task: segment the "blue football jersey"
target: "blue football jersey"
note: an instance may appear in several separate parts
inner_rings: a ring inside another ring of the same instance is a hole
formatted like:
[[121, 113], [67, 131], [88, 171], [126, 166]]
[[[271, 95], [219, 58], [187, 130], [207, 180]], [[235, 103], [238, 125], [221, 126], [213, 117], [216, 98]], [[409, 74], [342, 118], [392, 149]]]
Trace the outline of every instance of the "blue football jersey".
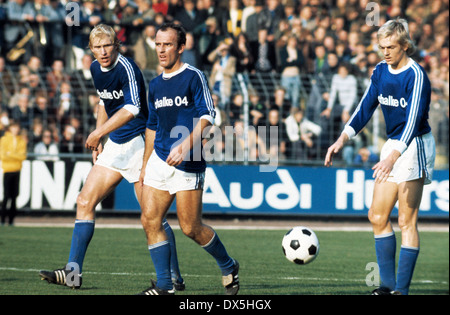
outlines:
[[110, 133], [109, 137], [114, 142], [120, 144], [130, 141], [133, 138], [140, 134], [144, 134], [148, 117], [148, 109], [146, 95], [145, 82], [141, 72], [133, 60], [125, 57], [119, 54], [117, 59], [114, 65], [107, 69], [103, 68], [96, 59], [90, 67], [95, 87], [99, 96], [105, 107], [108, 118], [112, 117], [117, 111], [127, 105], [135, 106], [139, 112], [135, 118], [120, 128]]
[[[163, 73], [151, 81], [149, 85], [148, 101], [149, 109], [149, 116], [147, 124], [147, 128], [156, 131], [154, 145], [154, 149], [156, 153], [165, 162], [173, 147], [177, 145], [190, 134], [201, 117], [206, 118], [212, 121], [215, 116], [215, 111], [213, 102], [205, 75], [198, 69], [185, 63], [178, 71], [168, 74]], [[190, 155], [176, 168], [188, 172], [202, 172], [207, 168], [202, 154], [196, 154], [191, 150]]]
[[414, 61], [410, 59], [407, 65], [401, 69], [397, 70], [393, 70], [385, 61], [380, 62], [375, 68], [372, 75], [370, 83], [363, 97], [349, 121], [347, 122], [345, 130], [351, 136], [362, 130], [369, 120], [376, 108], [380, 105], [385, 119], [387, 138], [401, 141], [397, 150], [403, 153], [415, 137], [429, 133], [431, 130], [428, 120], [431, 92], [431, 86], [427, 75], [422, 67]]

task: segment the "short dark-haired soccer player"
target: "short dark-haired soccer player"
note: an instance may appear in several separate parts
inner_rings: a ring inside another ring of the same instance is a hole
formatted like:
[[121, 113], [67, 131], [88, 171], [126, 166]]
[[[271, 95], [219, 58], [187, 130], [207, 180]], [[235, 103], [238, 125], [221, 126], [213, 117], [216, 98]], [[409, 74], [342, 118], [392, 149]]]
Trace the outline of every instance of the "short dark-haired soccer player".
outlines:
[[[374, 295], [408, 294], [410, 285], [419, 251], [419, 234], [417, 228], [418, 213], [424, 185], [431, 183], [435, 157], [435, 143], [428, 121], [431, 89], [429, 80], [423, 68], [409, 57], [414, 51], [414, 45], [409, 36], [407, 23], [403, 18], [386, 22], [378, 31], [378, 42], [380, 50], [384, 55], [385, 59], [377, 65], [373, 72], [370, 83], [361, 101], [338, 139], [328, 150], [325, 160], [325, 166], [332, 165], [332, 157], [342, 149], [345, 143], [363, 129], [380, 103], [385, 119], [388, 138], [382, 149], [380, 159], [373, 168], [375, 181], [373, 199], [369, 212], [369, 219], [372, 225], [375, 237], [375, 249], [380, 273], [381, 287], [373, 291]], [[402, 240], [396, 277], [395, 270], [396, 239], [390, 220], [390, 214], [398, 200], [398, 222], [401, 230]]]
[[222, 272], [222, 283], [227, 294], [234, 295], [239, 291], [238, 262], [230, 257], [215, 231], [210, 227], [202, 223], [202, 200], [204, 176], [206, 165], [202, 155], [194, 150], [201, 142], [204, 129], [212, 125], [215, 115], [213, 101], [204, 74], [194, 67], [182, 62], [180, 58], [185, 48], [185, 31], [177, 24], [165, 24], [156, 32], [156, 50], [163, 73], [150, 82], [148, 95], [149, 113], [146, 134], [146, 144], [140, 181], [143, 185], [142, 204], [143, 224], [147, 234], [149, 249], [157, 273], [157, 282], [140, 294], [147, 295], [173, 294], [173, 286], [170, 280], [169, 265], [170, 252], [166, 234], [162, 226], [163, 220], [176, 195], [177, 214], [182, 231], [207, 251], [215, 259]]
[[[124, 178], [129, 182], [134, 184], [137, 197], [140, 204], [142, 193], [142, 187], [139, 182], [145, 143], [144, 137], [148, 116], [145, 83], [141, 72], [133, 60], [120, 54], [120, 43], [112, 27], [100, 23], [90, 32], [89, 46], [96, 59], [91, 66], [91, 71], [94, 83], [101, 100], [98, 112], [96, 129], [88, 136], [85, 146], [92, 151], [93, 160], [94, 164], [77, 199], [77, 211], [67, 268], [50, 271], [41, 271], [40, 276], [49, 282], [77, 288], [81, 287], [81, 276], [84, 259], [89, 244], [94, 232], [95, 220], [95, 208], [120, 182]], [[172, 250], [172, 261], [171, 268], [176, 287], [184, 290], [184, 283], [179, 271], [174, 238], [169, 224], [165, 221], [164, 226], [169, 236]], [[67, 274], [72, 273], [72, 269], [79, 271], [78, 279], [67, 279]], [[103, 147], [101, 141], [108, 134], [109, 138]]]

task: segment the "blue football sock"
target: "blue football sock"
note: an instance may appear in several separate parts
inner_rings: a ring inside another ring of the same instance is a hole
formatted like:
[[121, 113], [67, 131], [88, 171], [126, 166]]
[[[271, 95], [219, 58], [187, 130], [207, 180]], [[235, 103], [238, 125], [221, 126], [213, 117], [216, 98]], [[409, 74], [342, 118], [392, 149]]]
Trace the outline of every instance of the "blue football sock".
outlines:
[[180, 283], [184, 282], [183, 281], [179, 267], [179, 266], [176, 247], [176, 243], [173, 231], [166, 219], [164, 219], [163, 224], [163, 226], [169, 241], [171, 253], [170, 259], [171, 275], [172, 279]]
[[94, 233], [95, 224], [95, 220], [76, 220], [74, 227], [70, 252], [69, 256], [68, 263], [75, 263], [79, 266], [79, 271], [81, 274], [84, 260], [87, 249], [90, 242]]
[[216, 232], [210, 242], [202, 247], [211, 255], [215, 258], [219, 267], [221, 270], [223, 276], [230, 274], [233, 270], [234, 265], [234, 261], [228, 254], [223, 244], [220, 240]]
[[165, 290], [169, 290], [173, 289], [173, 286], [171, 278], [170, 263], [170, 259], [171, 251], [169, 242], [170, 241], [167, 240], [148, 246], [152, 260], [154, 264], [155, 269], [157, 278], [156, 286], [161, 289]]
[[397, 284], [395, 290], [400, 292], [403, 295], [408, 295], [409, 289], [413, 275], [414, 270], [415, 266], [419, 253], [419, 248], [411, 247], [401, 246], [399, 257], [398, 267], [397, 274]]
[[395, 266], [396, 244], [396, 238], [394, 232], [389, 233], [375, 236], [375, 247], [378, 265], [380, 274], [381, 286], [389, 289], [390, 290], [394, 290], [396, 284], [395, 273]]

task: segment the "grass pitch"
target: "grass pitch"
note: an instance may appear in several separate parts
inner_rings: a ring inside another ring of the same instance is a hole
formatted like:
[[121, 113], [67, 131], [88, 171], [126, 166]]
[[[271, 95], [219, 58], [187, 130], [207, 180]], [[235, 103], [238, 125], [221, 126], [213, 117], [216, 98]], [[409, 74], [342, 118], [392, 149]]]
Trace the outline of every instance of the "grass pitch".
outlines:
[[[155, 273], [147, 247], [144, 232], [140, 229], [125, 229], [97, 228], [87, 253], [83, 270], [83, 285], [81, 290], [73, 290], [41, 281], [38, 275], [39, 270], [62, 268], [66, 264], [72, 235], [72, 228], [18, 227], [0, 227], [0, 295], [7, 295], [130, 295], [138, 293], [149, 286], [151, 278], [155, 279]], [[320, 252], [316, 260], [307, 265], [301, 266], [289, 262], [282, 253], [281, 242], [286, 230], [223, 230], [217, 229], [218, 233], [230, 255], [240, 262], [241, 295], [326, 295], [367, 294], [375, 288], [367, 286], [366, 279], [371, 271], [366, 269], [367, 263], [376, 262], [373, 237], [371, 232], [358, 232], [316, 231], [320, 244]], [[449, 294], [449, 234], [445, 232], [421, 232], [421, 250], [412, 283], [410, 294]], [[183, 275], [186, 282], [186, 291], [177, 293], [179, 295], [223, 295], [220, 272], [214, 260], [203, 250], [179, 231], [175, 230], [180, 266]]]

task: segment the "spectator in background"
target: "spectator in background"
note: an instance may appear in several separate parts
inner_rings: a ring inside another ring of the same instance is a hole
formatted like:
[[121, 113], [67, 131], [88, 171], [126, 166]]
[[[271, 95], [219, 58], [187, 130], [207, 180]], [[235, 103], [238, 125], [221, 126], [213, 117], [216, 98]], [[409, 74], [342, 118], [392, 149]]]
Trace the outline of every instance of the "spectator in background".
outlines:
[[53, 140], [52, 134], [51, 130], [47, 129], [45, 129], [42, 134], [42, 140], [35, 145], [34, 148], [34, 152], [37, 156], [36, 158], [40, 160], [49, 161], [55, 161], [59, 160], [58, 153], [59, 155], [59, 150], [57, 145]]
[[216, 49], [209, 54], [208, 59], [213, 65], [210, 76], [209, 84], [211, 89], [212, 93], [220, 95], [220, 100], [219, 107], [223, 109], [230, 100], [231, 95], [232, 91], [232, 79], [236, 71], [236, 58], [230, 54], [230, 46], [223, 40]]
[[60, 142], [60, 150], [59, 148], [60, 153], [83, 153], [83, 144], [76, 141], [75, 137], [76, 131], [76, 130], [72, 125], [68, 124], [63, 127], [62, 136], [62, 138]]
[[357, 154], [356, 155], [353, 160], [353, 166], [357, 166], [366, 168], [370, 168], [376, 163], [380, 160], [379, 159], [378, 155], [373, 152], [367, 147], [363, 147], [359, 149]]
[[27, 153], [27, 142], [20, 136], [21, 130], [20, 124], [17, 122], [13, 122], [9, 125], [8, 130], [0, 140], [0, 158], [3, 174], [3, 199], [1, 211], [1, 225], [5, 225], [7, 213], [9, 218], [8, 225], [13, 225], [17, 210], [16, 205], [16, 200], [19, 194], [20, 173], [22, 168], [22, 162], [26, 159]]
[[[357, 83], [356, 79], [350, 72], [350, 65], [344, 63], [339, 65], [337, 74], [333, 75], [332, 79], [331, 86], [330, 96], [328, 101], [327, 108], [320, 114], [324, 116], [329, 119], [336, 102], [340, 106], [337, 110], [337, 114], [335, 115], [340, 115], [342, 123], [346, 123], [350, 117], [350, 112], [355, 104], [357, 99]], [[340, 130], [342, 126], [338, 126]]]
[[47, 84], [48, 90], [49, 88], [48, 94], [50, 98], [53, 98], [59, 90], [62, 82], [70, 82], [70, 75], [65, 71], [64, 66], [64, 61], [59, 59], [57, 59], [53, 61], [52, 66], [52, 70], [48, 72], [46, 76]]
[[132, 49], [134, 52], [134, 59], [142, 71], [143, 70], [158, 71], [159, 63], [156, 51], [155, 37], [156, 33], [156, 26], [151, 24], [145, 27], [140, 38], [136, 42]]
[[[284, 125], [281, 119], [279, 111], [277, 108], [271, 108], [268, 115], [268, 125], [266, 129], [266, 138], [265, 136], [266, 144], [266, 149], [271, 158], [280, 159], [286, 158], [286, 150], [287, 136], [285, 130]], [[275, 127], [278, 132], [273, 134], [271, 127]]]
[[305, 118], [303, 110], [296, 107], [293, 107], [289, 116], [285, 119], [286, 131], [289, 141], [287, 145], [287, 156], [292, 159], [303, 158], [301, 159], [313, 158], [315, 154], [314, 149], [316, 140], [320, 135], [323, 129], [317, 124], [312, 122]]
[[242, 8], [242, 4], [240, 0], [228, 0], [227, 5], [227, 9], [225, 19], [221, 20], [224, 23], [222, 27], [225, 31], [225, 36], [230, 38], [234, 38], [238, 36], [242, 31], [242, 19], [243, 13]]
[[221, 1], [213, 0], [203, 0], [203, 8], [204, 12], [203, 12], [205, 20], [205, 21], [210, 18], [214, 18], [217, 24], [217, 28], [219, 32], [220, 36], [225, 34], [225, 30], [221, 28], [221, 26], [220, 22], [224, 20], [226, 15], [226, 11], [220, 5]]
[[236, 66], [236, 73], [239, 73], [243, 75], [246, 82], [248, 83], [249, 78], [247, 77], [252, 70], [254, 66], [254, 59], [251, 54], [250, 45], [247, 35], [245, 33], [241, 32], [234, 40], [231, 46], [231, 54], [236, 57], [237, 61]]
[[[90, 66], [93, 62], [93, 58], [91, 54], [87, 53], [83, 55], [81, 62], [81, 68], [76, 70], [75, 71], [71, 78], [72, 79], [71, 83], [74, 87], [74, 88], [79, 86], [79, 84], [82, 84], [88, 90], [94, 89], [94, 87], [90, 70]], [[77, 80], [81, 80], [78, 83]]]
[[249, 92], [249, 97], [250, 105], [249, 103], [250, 115], [250, 121], [252, 125], [256, 127], [259, 126], [266, 126], [267, 122], [267, 107], [264, 103], [260, 101], [260, 97], [257, 91], [253, 90]]
[[[5, 23], [4, 33], [6, 45], [6, 51], [9, 52], [16, 44], [20, 39], [24, 38], [27, 33], [30, 29], [27, 23], [23, 23], [34, 20], [34, 14], [33, 7], [31, 3], [25, 0], [9, 0], [6, 5], [7, 20], [11, 23]], [[31, 50], [32, 42], [28, 41], [24, 47], [26, 52], [14, 60], [9, 61], [15, 64], [18, 64], [27, 59], [31, 54]]]
[[49, 22], [54, 12], [48, 1], [40, 0], [34, 0], [32, 6], [33, 10], [32, 18], [30, 20], [34, 32], [33, 45], [33, 49], [34, 53], [38, 58], [42, 60], [45, 66], [50, 66], [53, 58], [45, 58], [52, 52], [50, 51], [56, 47], [49, 47], [50, 31], [49, 26], [50, 28]]
[[203, 14], [196, 9], [196, 5], [194, 0], [183, 0], [183, 6], [181, 9], [177, 10], [173, 17], [174, 21], [179, 22], [187, 32], [193, 32], [197, 25], [204, 23], [205, 19], [205, 14]]
[[32, 107], [33, 113], [33, 118], [36, 119], [40, 119], [41, 122], [45, 123], [46, 127], [47, 127], [49, 123], [55, 123], [56, 121], [56, 114], [54, 110], [54, 109], [49, 107], [48, 99], [42, 93], [38, 93], [35, 98], [34, 103], [36, 104]]
[[60, 87], [60, 91], [54, 99], [54, 106], [56, 109], [57, 120], [63, 125], [67, 123], [70, 119], [70, 117], [80, 117], [80, 108], [77, 104], [76, 99], [72, 92], [72, 88], [68, 82], [62, 82]]
[[31, 126], [33, 117], [32, 110], [30, 107], [30, 103], [29, 96], [25, 94], [21, 94], [18, 98], [17, 100], [17, 104], [13, 107], [11, 113], [11, 117], [14, 121], [18, 122], [20, 126], [25, 129], [29, 130]]
[[209, 16], [203, 24], [198, 25], [193, 32], [194, 38], [196, 38], [196, 48], [198, 52], [202, 67], [203, 70], [210, 71], [213, 63], [208, 60], [210, 53], [214, 51], [225, 38], [221, 33], [217, 19], [213, 16]]
[[48, 43], [46, 46], [50, 48], [47, 50], [48, 54], [51, 58], [46, 57], [50, 63], [51, 62], [56, 59], [62, 59], [66, 56], [65, 43], [65, 19], [67, 12], [65, 6], [58, 0], [49, 0], [49, 5], [51, 8], [51, 12], [49, 16], [49, 22], [47, 32], [49, 35], [47, 39]]
[[271, 109], [277, 109], [279, 113], [280, 119], [284, 120], [287, 116], [289, 116], [291, 109], [292, 106], [290, 102], [286, 97], [286, 90], [284, 87], [280, 86], [276, 86], [274, 90], [273, 97], [271, 101]]
[[258, 41], [258, 32], [260, 28], [267, 29], [270, 25], [270, 15], [268, 11], [264, 9], [264, 0], [255, 0], [254, 9], [254, 13], [249, 16], [246, 21], [246, 35], [248, 36], [248, 40], [251, 47], [257, 45]]
[[264, 73], [273, 71], [276, 66], [276, 53], [274, 43], [268, 40], [268, 29], [258, 29], [258, 42], [252, 45], [252, 54], [255, 59], [255, 71]]
[[290, 101], [293, 107], [300, 107], [300, 102], [301, 88], [302, 86], [300, 74], [302, 73], [302, 69], [304, 69], [304, 64], [305, 62], [301, 50], [299, 49], [297, 37], [290, 35], [287, 41], [287, 45], [281, 48], [279, 52], [280, 60], [280, 65], [281, 79], [280, 84], [285, 88], [287, 97]]
[[181, 61], [197, 68], [199, 68], [199, 58], [197, 50], [195, 48], [195, 39], [192, 33], [187, 31], [186, 36], [186, 43], [184, 51], [182, 55], [181, 56]]
[[230, 125], [234, 126], [236, 121], [239, 121], [243, 119], [243, 112], [244, 98], [242, 94], [238, 92], [234, 94], [231, 101], [229, 105], [228, 116], [229, 114]]
[[28, 151], [32, 152], [34, 150], [34, 146], [41, 141], [42, 141], [42, 135], [44, 128], [42, 120], [39, 118], [35, 118], [34, 117], [32, 126], [30, 132], [28, 147]]

